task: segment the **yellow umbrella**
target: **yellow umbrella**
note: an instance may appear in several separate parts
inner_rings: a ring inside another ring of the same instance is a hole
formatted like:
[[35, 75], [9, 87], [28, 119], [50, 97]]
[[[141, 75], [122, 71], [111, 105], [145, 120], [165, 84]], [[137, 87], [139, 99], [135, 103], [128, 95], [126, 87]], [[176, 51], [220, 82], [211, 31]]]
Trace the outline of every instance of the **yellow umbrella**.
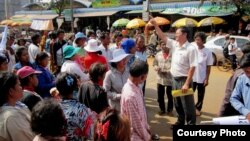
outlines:
[[202, 20], [198, 23], [198, 27], [203, 26], [209, 26], [219, 24], [221, 24], [225, 22], [225, 20], [221, 18], [217, 17], [209, 17], [207, 18], [206, 18]]
[[130, 29], [135, 28], [137, 28], [145, 26], [146, 24], [142, 19], [136, 18], [128, 22], [128, 25], [127, 23], [126, 28]]
[[[165, 25], [170, 24], [170, 21], [168, 19], [161, 17], [156, 17], [154, 18], [156, 22], [159, 26], [161, 25]], [[154, 26], [149, 22], [148, 21], [147, 26]]]
[[24, 21], [18, 24], [21, 26], [29, 26], [33, 23], [30, 21]]
[[13, 22], [9, 25], [13, 27], [20, 25], [18, 24], [20, 23], [15, 22]]
[[189, 18], [184, 18], [180, 19], [176, 21], [172, 24], [172, 27], [183, 27], [181, 26], [190, 27], [197, 27], [198, 22], [196, 20]]

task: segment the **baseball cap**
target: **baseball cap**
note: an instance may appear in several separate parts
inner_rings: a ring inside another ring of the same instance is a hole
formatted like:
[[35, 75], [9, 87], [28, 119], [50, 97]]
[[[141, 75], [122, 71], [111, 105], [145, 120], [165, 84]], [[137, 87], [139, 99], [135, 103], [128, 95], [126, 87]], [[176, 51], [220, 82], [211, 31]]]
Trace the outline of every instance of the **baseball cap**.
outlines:
[[121, 46], [127, 54], [128, 52], [129, 54], [129, 50], [134, 47], [136, 46], [134, 45], [136, 45], [134, 40], [132, 39], [126, 39], [122, 41]]
[[23, 67], [17, 71], [17, 75], [22, 79], [29, 76], [33, 74], [41, 74], [42, 72], [41, 71], [37, 71], [32, 68], [33, 67], [27, 66], [25, 66]]

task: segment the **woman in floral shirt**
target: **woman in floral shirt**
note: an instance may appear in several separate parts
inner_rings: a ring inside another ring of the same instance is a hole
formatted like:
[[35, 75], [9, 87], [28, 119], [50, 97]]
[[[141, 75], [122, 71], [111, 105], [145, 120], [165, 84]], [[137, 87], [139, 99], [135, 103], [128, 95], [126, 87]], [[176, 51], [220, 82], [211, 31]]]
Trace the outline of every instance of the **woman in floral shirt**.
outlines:
[[75, 99], [73, 99], [73, 92], [77, 86], [77, 80], [74, 74], [62, 73], [58, 75], [56, 82], [56, 86], [59, 92], [62, 97], [61, 106], [67, 120], [67, 140], [74, 141], [81, 141], [87, 139], [91, 139], [93, 135], [93, 129], [94, 125], [93, 121], [93, 117], [90, 111], [85, 105], [80, 103]]

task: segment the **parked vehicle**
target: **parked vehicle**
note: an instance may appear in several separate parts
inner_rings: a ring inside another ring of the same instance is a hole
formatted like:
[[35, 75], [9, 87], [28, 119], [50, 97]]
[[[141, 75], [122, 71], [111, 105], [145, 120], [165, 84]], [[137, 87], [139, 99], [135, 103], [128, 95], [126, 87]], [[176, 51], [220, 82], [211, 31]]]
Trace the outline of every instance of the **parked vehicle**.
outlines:
[[147, 47], [146, 54], [147, 52], [147, 57], [152, 57], [150, 56], [155, 57], [155, 55], [156, 55], [158, 51], [157, 52], [157, 47], [155, 45], [151, 44], [150, 43]]
[[[210, 40], [206, 43], [205, 42], [205, 47], [211, 50], [213, 54], [214, 64], [215, 66], [217, 62], [217, 61], [223, 58], [224, 58], [223, 51], [223, 47], [222, 47], [225, 41], [225, 36], [218, 36]], [[236, 36], [233, 35], [229, 37], [234, 37], [236, 40], [236, 44], [238, 48], [236, 55], [238, 59], [242, 56], [241, 48], [244, 47], [242, 46], [248, 42], [250, 42], [250, 39], [246, 37], [242, 36]]]

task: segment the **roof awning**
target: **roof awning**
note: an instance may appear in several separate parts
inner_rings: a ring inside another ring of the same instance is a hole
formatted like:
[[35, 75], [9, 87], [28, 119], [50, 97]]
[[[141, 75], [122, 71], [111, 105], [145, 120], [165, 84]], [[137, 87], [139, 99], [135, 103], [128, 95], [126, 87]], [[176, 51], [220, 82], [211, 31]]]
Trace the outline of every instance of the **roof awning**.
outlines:
[[35, 15], [37, 14], [29, 14], [25, 15], [21, 14], [23, 15], [15, 15], [10, 18], [10, 19], [18, 21], [34, 20], [36, 19], [37, 20], [51, 20], [57, 17], [59, 15], [55, 14], [41, 14], [43, 15], [39, 14]]
[[[143, 13], [143, 10], [134, 10], [130, 11], [125, 13], [126, 14], [134, 14]], [[155, 9], [157, 10], [150, 10], [150, 12], [155, 13], [163, 11], [164, 10]]]
[[91, 17], [106, 16], [110, 16], [118, 12], [119, 11], [101, 11], [97, 12], [90, 12], [82, 13], [74, 14], [74, 17]]

